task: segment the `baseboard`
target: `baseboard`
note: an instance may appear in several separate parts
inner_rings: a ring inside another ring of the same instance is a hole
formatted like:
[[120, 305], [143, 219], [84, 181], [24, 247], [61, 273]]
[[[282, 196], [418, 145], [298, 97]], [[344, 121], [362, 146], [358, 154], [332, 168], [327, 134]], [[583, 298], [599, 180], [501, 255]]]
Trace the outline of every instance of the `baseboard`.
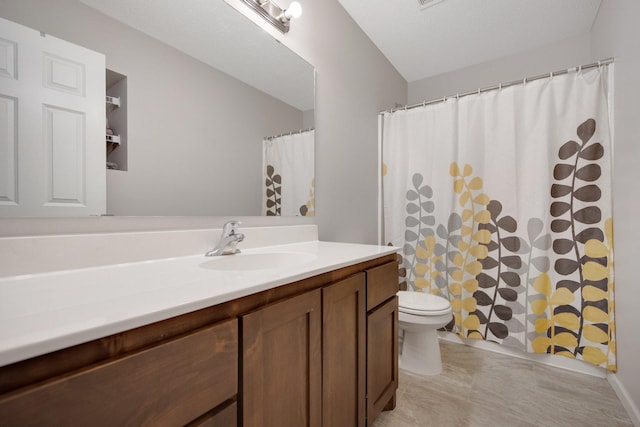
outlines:
[[495, 343], [482, 340], [473, 339], [463, 340], [457, 335], [453, 333], [438, 331], [439, 338], [448, 341], [466, 345], [481, 349], [511, 356], [567, 370], [602, 378], [607, 378], [607, 371], [603, 368], [598, 367], [582, 361], [555, 355], [526, 353], [512, 348]]
[[609, 383], [615, 392], [630, 418], [633, 423], [635, 427], [640, 427], [640, 411], [636, 405], [630, 397], [629, 394], [624, 386], [619, 380], [616, 374], [612, 373], [608, 373], [606, 377]]

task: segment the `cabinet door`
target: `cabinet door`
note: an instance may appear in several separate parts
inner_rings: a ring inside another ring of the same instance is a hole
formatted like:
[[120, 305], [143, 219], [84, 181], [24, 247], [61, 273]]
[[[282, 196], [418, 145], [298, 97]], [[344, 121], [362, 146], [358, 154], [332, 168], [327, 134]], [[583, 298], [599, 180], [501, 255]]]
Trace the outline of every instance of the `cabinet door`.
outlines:
[[234, 399], [237, 392], [238, 338], [237, 320], [233, 319], [200, 330], [131, 355], [66, 376], [0, 399], [0, 424], [4, 426], [168, 426], [183, 425], [229, 399]]
[[366, 400], [366, 322], [365, 273], [361, 273], [324, 288], [322, 291], [323, 303], [323, 423], [324, 427], [359, 426], [365, 427], [366, 422], [365, 404]]
[[367, 320], [367, 415], [368, 425], [372, 425], [375, 419], [383, 409], [393, 409], [395, 405], [395, 394], [398, 384], [398, 297], [396, 296], [368, 313]]
[[242, 332], [241, 399], [241, 424], [245, 427], [268, 427], [299, 426], [320, 427], [321, 420], [321, 290], [317, 289], [289, 299], [270, 305], [241, 317]]

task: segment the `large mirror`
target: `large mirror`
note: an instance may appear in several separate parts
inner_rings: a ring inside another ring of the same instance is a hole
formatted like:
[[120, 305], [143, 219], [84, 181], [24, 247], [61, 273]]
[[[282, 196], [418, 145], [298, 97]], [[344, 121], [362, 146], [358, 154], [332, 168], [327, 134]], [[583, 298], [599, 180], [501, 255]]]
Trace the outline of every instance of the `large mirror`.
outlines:
[[[107, 171], [106, 214], [121, 216], [164, 216], [205, 215], [210, 216], [313, 215], [313, 142], [315, 69], [223, 0], [18, 0], [2, 0], [1, 17], [106, 55], [108, 90], [115, 88], [123, 103], [113, 117], [108, 116], [107, 127], [122, 138], [120, 144], [110, 144], [109, 167]], [[269, 154], [297, 144], [301, 139], [309, 148], [297, 153], [293, 168]], [[283, 182], [287, 171], [296, 169], [296, 165], [309, 164], [300, 183]], [[294, 194], [302, 201], [285, 202], [283, 193]]]

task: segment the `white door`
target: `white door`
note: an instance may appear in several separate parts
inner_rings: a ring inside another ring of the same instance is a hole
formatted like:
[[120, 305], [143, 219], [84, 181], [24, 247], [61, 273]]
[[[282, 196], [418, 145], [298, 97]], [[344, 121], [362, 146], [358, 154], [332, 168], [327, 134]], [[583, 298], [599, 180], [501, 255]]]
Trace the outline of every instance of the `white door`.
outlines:
[[0, 216], [79, 216], [104, 214], [106, 210], [105, 91], [105, 57], [101, 54], [0, 18]]

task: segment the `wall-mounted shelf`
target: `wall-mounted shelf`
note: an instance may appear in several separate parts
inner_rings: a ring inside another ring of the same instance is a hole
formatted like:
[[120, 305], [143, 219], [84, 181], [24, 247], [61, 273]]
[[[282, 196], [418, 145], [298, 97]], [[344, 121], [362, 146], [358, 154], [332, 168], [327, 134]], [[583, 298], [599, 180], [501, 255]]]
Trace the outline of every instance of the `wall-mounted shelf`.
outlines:
[[127, 153], [128, 149], [127, 136], [127, 77], [111, 70], [106, 70], [106, 103], [107, 125], [108, 129], [106, 135], [107, 165], [108, 169], [114, 169], [124, 171], [128, 170], [128, 157]]
[[121, 142], [121, 138], [120, 135], [111, 135], [107, 134], [106, 137], [106, 142], [109, 143], [118, 144], [118, 146]]

